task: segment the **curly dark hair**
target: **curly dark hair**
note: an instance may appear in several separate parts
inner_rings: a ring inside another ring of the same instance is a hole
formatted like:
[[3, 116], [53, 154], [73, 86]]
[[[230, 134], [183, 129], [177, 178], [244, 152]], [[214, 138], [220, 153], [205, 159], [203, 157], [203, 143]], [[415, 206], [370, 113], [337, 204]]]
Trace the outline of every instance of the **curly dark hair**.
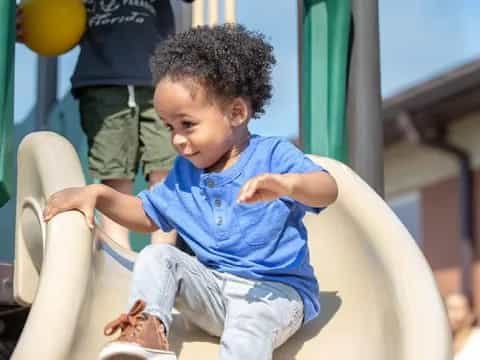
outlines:
[[219, 97], [226, 100], [241, 97], [249, 101], [253, 118], [257, 118], [265, 112], [264, 108], [272, 96], [271, 72], [273, 66], [276, 62], [273, 52], [273, 48], [265, 39], [263, 35], [246, 29], [242, 25], [230, 24], [214, 26], [203, 26], [192, 28], [184, 32], [173, 35], [157, 47], [151, 60], [151, 69], [155, 84], [166, 77], [176, 80], [190, 79], [204, 87], [209, 98], [214, 99]]

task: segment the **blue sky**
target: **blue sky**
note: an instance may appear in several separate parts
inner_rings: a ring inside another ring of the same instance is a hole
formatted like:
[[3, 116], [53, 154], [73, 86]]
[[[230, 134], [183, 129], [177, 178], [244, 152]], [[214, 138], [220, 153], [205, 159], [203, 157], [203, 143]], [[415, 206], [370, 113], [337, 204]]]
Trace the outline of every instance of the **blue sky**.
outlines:
[[[480, 33], [480, 0], [458, 0], [454, 1], [436, 0], [379, 0], [382, 86], [383, 96], [388, 96], [444, 71], [480, 56], [480, 43], [477, 38]], [[237, 0], [237, 21], [252, 29], [264, 32], [274, 47], [278, 64], [274, 71], [274, 96], [265, 116], [252, 122], [252, 130], [257, 133], [287, 136], [297, 135], [298, 112], [297, 47], [296, 0]], [[15, 119], [20, 122], [31, 109], [34, 103], [36, 82], [35, 66], [36, 62], [36, 55], [22, 45], [17, 45], [15, 65]], [[59, 95], [65, 94], [69, 88], [69, 79], [79, 51], [75, 49], [59, 58]]]

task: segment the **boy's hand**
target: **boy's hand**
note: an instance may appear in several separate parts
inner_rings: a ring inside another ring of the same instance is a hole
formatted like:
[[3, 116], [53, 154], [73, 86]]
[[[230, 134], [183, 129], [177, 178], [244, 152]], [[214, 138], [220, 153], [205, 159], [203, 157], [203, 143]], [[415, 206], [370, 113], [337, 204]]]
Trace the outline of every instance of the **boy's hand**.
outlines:
[[68, 188], [53, 194], [48, 200], [43, 213], [43, 218], [46, 223], [59, 213], [71, 210], [77, 210], [83, 213], [87, 221], [88, 227], [93, 228], [94, 224], [94, 210], [96, 205], [97, 195], [93, 186]]
[[271, 201], [284, 196], [288, 196], [292, 193], [293, 185], [289, 177], [279, 174], [266, 173], [257, 176], [247, 181], [242, 187], [239, 192], [237, 200], [238, 202], [247, 203], [252, 203], [262, 201]]

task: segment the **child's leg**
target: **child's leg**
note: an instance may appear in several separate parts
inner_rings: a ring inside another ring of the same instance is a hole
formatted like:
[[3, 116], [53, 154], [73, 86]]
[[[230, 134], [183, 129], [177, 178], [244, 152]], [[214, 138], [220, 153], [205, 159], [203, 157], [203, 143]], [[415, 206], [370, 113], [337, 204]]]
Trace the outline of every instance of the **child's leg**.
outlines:
[[129, 309], [139, 298], [146, 303], [145, 313], [158, 317], [163, 323], [168, 331], [172, 320], [171, 311], [177, 299], [176, 307], [196, 324], [211, 334], [219, 336], [222, 332], [225, 315], [225, 302], [215, 278], [210, 270], [193, 257], [168, 244], [157, 244], [148, 246], [141, 251], [136, 261], [134, 269], [131, 294], [129, 298]]
[[178, 304], [177, 308], [187, 316], [195, 323], [213, 335], [219, 336], [222, 332], [225, 315], [225, 300], [215, 278], [210, 270], [201, 264], [194, 258], [171, 245], [165, 244], [158, 244], [148, 246], [140, 252], [134, 267], [131, 296], [129, 300], [129, 311], [105, 326], [105, 335], [112, 335], [120, 329], [121, 333], [117, 339], [107, 344], [98, 355], [100, 360], [123, 358], [161, 359], [170, 360], [176, 359], [174, 353], [170, 351], [169, 345], [166, 337], [172, 320], [171, 311], [176, 299]]
[[268, 360], [272, 358], [273, 350], [282, 344], [300, 328], [303, 321], [303, 303], [299, 295], [293, 288], [279, 283], [267, 282], [256, 282], [231, 276], [227, 276], [224, 293], [227, 298], [227, 313], [224, 332], [221, 339], [220, 360], [242, 360], [246, 359], [253, 360]]
[[[137, 155], [139, 147], [138, 130], [139, 115], [138, 107], [132, 107], [129, 101], [129, 89], [125, 86], [92, 86], [75, 90], [79, 100], [79, 108], [82, 128], [87, 137], [88, 149], [88, 158], [89, 172], [92, 178], [100, 180], [107, 185], [121, 192], [131, 194], [133, 183], [137, 170]], [[130, 249], [128, 234], [128, 230], [102, 214], [100, 218], [103, 227], [108, 236], [124, 248]]]

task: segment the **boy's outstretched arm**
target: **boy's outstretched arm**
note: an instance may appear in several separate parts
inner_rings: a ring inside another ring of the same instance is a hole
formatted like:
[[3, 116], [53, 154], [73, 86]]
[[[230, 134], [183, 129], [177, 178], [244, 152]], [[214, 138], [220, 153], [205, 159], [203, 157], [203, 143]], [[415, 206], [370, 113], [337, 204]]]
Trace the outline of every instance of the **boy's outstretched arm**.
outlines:
[[105, 185], [99, 184], [94, 184], [82, 187], [68, 188], [53, 194], [48, 200], [43, 214], [44, 220], [47, 222], [57, 214], [69, 210], [77, 210], [83, 213], [86, 218], [88, 224], [92, 229], [94, 225], [94, 212], [95, 208], [114, 221], [123, 226], [131, 230], [139, 232], [152, 232], [158, 229], [155, 223], [144, 212], [141, 199], [135, 196], [124, 194], [117, 191]]
[[313, 207], [324, 207], [329, 205], [336, 200], [338, 193], [337, 185], [333, 177], [326, 172], [318, 171], [319, 172], [278, 174], [268, 173], [259, 175], [247, 181], [239, 191], [238, 202], [251, 203], [259, 201], [270, 201], [285, 196], [290, 197], [306, 205]]

